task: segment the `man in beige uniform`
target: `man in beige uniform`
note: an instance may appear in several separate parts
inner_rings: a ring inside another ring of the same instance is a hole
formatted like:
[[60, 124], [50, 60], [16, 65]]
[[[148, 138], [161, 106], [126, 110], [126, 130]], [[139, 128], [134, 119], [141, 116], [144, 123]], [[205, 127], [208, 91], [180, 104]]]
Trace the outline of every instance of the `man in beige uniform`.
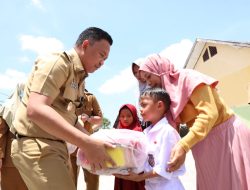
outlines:
[[109, 162], [113, 165], [115, 165], [113, 161], [108, 155], [106, 151], [107, 147], [112, 147], [111, 144], [101, 141], [92, 138], [80, 131], [79, 125], [75, 111], [81, 103], [80, 101], [84, 90], [84, 80], [88, 75], [88, 73], [92, 73], [102, 66], [107, 58], [112, 44], [112, 38], [108, 33], [98, 28], [92, 27], [83, 31], [79, 36], [73, 49], [64, 52], [51, 55], [37, 60], [33, 70], [26, 84], [21, 104], [17, 110], [14, 122], [14, 127], [16, 131], [16, 138], [12, 143], [11, 152], [12, 160], [19, 171], [28, 188], [32, 190], [76, 190], [69, 168], [69, 156], [65, 141], [75, 145], [83, 150], [94, 171], [102, 168], [107, 168], [106, 163]]
[[[79, 108], [77, 108], [76, 113], [82, 120], [84, 123], [84, 128], [91, 134], [100, 127], [102, 123], [103, 115], [99, 104], [96, 98], [93, 94], [89, 92], [85, 89], [85, 93], [83, 106]], [[86, 183], [86, 190], [98, 190], [99, 188], [99, 175], [96, 175], [91, 173], [87, 170], [83, 168], [84, 174], [84, 179]], [[77, 180], [78, 176], [79, 166], [76, 165], [76, 155], [77, 149], [75, 152], [70, 155], [71, 162], [74, 175], [74, 179], [76, 186], [77, 184]]]
[[14, 139], [14, 135], [13, 134], [9, 129], [9, 127], [5, 121], [1, 116], [0, 118], [0, 162], [2, 162], [2, 166], [0, 166], [1, 176], [1, 182], [0, 189], [5, 190], [26, 190], [28, 189], [25, 184], [18, 171], [14, 165], [10, 156], [10, 154], [11, 148], [10, 148], [12, 140]]
[[[24, 85], [22, 84], [18, 84], [14, 92], [0, 107], [0, 160], [1, 182], [0, 189], [5, 190], [26, 190], [28, 189], [16, 168], [13, 163], [10, 155], [11, 153], [11, 143], [15, 136], [14, 135], [11, 130], [12, 124], [14, 117], [16, 108], [20, 105], [21, 99], [21, 97], [23, 93], [23, 89]], [[2, 167], [1, 165], [2, 162]]]

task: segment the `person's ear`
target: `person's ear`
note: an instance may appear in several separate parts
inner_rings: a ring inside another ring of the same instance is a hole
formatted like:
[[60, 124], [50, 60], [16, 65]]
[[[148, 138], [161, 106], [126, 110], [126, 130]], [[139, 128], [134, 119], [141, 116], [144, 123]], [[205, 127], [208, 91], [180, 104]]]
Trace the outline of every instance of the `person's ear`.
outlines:
[[159, 111], [159, 113], [164, 112], [165, 112], [165, 105], [163, 101], [158, 101], [158, 106], [157, 107]]
[[82, 44], [83, 49], [86, 49], [89, 45], [89, 40], [84, 40]]
[[163, 102], [162, 101], [158, 101], [157, 103], [157, 107], [160, 108], [164, 107], [163, 106]]

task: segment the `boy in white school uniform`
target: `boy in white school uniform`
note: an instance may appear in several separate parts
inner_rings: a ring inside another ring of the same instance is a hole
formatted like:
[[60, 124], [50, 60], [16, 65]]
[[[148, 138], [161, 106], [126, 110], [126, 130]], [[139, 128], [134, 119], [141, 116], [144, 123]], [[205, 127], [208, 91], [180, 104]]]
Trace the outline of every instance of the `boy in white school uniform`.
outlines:
[[171, 173], [166, 171], [166, 163], [168, 163], [170, 159], [170, 154], [172, 149], [175, 144], [179, 141], [180, 137], [177, 131], [167, 122], [166, 114], [169, 110], [170, 105], [171, 101], [169, 96], [167, 92], [163, 89], [159, 88], [150, 88], [143, 92], [140, 98], [140, 109], [141, 115], [145, 121], [150, 121], [152, 124], [144, 130], [144, 132], [148, 139], [149, 153], [148, 160], [145, 165], [144, 169], [144, 173], [140, 174], [136, 174], [131, 172], [129, 175], [116, 175], [116, 176], [124, 179], [136, 181], [140, 181], [145, 180], [145, 186], [146, 190], [173, 190], [171, 189], [179, 190], [183, 190], [184, 188], [178, 176], [185, 174], [185, 166], [183, 165], [177, 170]]

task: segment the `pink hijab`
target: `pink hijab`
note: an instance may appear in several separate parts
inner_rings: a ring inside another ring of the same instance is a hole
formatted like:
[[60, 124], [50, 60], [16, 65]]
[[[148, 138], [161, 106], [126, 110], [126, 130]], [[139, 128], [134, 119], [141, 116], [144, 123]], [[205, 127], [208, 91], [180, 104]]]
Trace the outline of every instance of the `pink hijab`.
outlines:
[[177, 122], [179, 114], [181, 113], [184, 107], [187, 103], [194, 89], [200, 84], [205, 84], [209, 85], [214, 88], [215, 88], [218, 83], [218, 81], [212, 78], [194, 70], [190, 69], [182, 69], [178, 70], [174, 68], [174, 64], [171, 63], [168, 59], [163, 57], [158, 54], [149, 55], [143, 65], [141, 65], [139, 71], [145, 71], [160, 76], [162, 84], [162, 88], [164, 88], [169, 94], [171, 99], [171, 103], [170, 110], [172, 114], [173, 120]]
[[118, 118], [120, 115], [121, 110], [125, 108], [129, 109], [132, 114], [133, 118], [133, 121], [131, 125], [127, 127], [122, 125], [122, 124], [119, 120], [118, 128], [123, 129], [128, 129], [138, 131], [142, 131], [142, 129], [141, 125], [139, 121], [139, 116], [138, 118], [136, 107], [134, 105], [130, 104], [126, 104], [122, 106], [121, 105], [121, 109], [120, 107]]

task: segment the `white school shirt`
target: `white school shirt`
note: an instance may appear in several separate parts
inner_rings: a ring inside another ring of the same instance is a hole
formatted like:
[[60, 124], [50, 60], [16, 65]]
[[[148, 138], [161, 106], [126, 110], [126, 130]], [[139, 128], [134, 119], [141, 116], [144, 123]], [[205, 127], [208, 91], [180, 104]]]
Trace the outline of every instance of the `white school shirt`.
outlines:
[[[160, 176], [148, 179], [145, 180], [145, 186], [146, 190], [183, 190], [184, 188], [178, 176], [185, 174], [185, 168], [184, 164], [176, 171], [170, 173], [166, 171], [167, 163], [170, 159], [170, 155], [171, 151], [175, 144], [179, 141], [180, 137], [177, 131], [170, 125], [165, 117], [158, 122], [153, 126], [151, 125], [143, 131], [148, 139], [149, 154], [153, 155], [148, 157], [149, 160], [145, 163], [144, 171], [147, 172], [154, 170]], [[154, 161], [154, 165], [150, 166], [149, 162], [150, 159], [152, 162], [152, 157]]]

